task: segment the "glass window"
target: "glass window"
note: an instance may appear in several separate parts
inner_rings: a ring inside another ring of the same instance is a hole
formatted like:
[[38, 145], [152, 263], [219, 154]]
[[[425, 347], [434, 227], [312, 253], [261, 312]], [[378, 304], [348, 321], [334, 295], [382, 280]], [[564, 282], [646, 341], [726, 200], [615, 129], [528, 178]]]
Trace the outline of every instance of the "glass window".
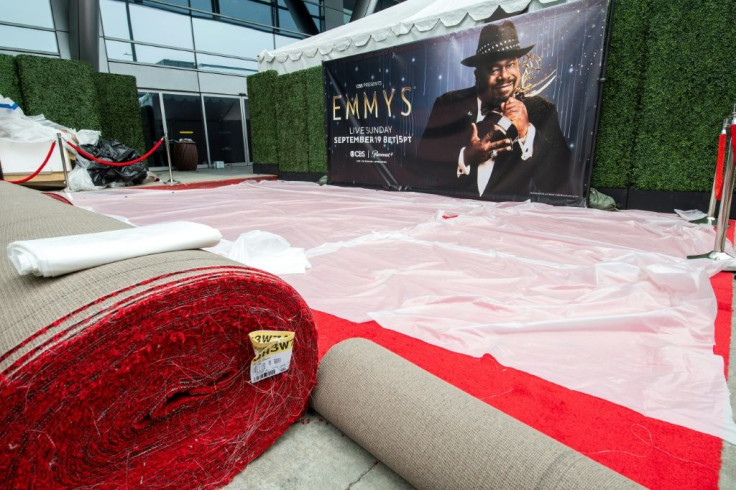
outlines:
[[[138, 93], [141, 116], [145, 145], [146, 149], [152, 148], [157, 141], [162, 137], [164, 133], [163, 122], [160, 103], [159, 94], [154, 92]], [[149, 167], [168, 166], [165, 147], [162, 145], [147, 161]]]
[[301, 39], [297, 38], [285, 36], [275, 35], [275, 46], [277, 49], [288, 45], [298, 41]]
[[319, 5], [312, 3], [311, 3], [305, 1], [304, 3], [308, 10], [310, 14], [314, 17], [316, 17], [315, 22], [317, 24], [319, 24], [320, 9]]
[[4, 25], [0, 25], [0, 46], [4, 48], [25, 50], [38, 52], [58, 54], [58, 47], [55, 33], [51, 31], [44, 31], [30, 28], [26, 28]]
[[193, 19], [195, 39], [197, 50], [205, 51], [214, 53], [234, 55], [234, 56], [256, 58], [257, 54], [264, 49], [273, 49], [273, 34], [231, 24], [203, 19]]
[[190, 17], [160, 10], [131, 4], [129, 7], [134, 40], [174, 47], [188, 49], [193, 49]]
[[204, 71], [230, 72], [242, 74], [251, 74], [258, 71], [258, 66], [256, 61], [251, 61], [225, 57], [202, 54], [197, 54], [197, 68]]
[[272, 18], [271, 7], [270, 3], [266, 3], [247, 0], [219, 0], [220, 13], [234, 18], [251, 21], [266, 25], [273, 25]]
[[128, 26], [126, 4], [120, 1], [108, 0], [101, 0], [100, 5], [100, 9], [102, 20], [103, 30], [104, 36], [126, 39], [130, 39], [130, 34]]
[[105, 43], [108, 60], [129, 61], [129, 62], [136, 61], [136, 57], [134, 55], [134, 44], [107, 40], [106, 39]]
[[164, 2], [145, 0], [138, 2], [155, 8], [167, 10], [178, 13], [188, 14], [189, 12], [188, 8], [178, 8], [173, 5], [180, 5], [184, 7], [189, 7], [189, 0], [165, 0]]
[[[295, 22], [284, 0], [277, 0], [278, 7], [279, 27], [298, 33], [300, 31]], [[320, 9], [319, 5], [309, 3], [305, 1], [304, 4], [312, 17], [312, 20], [317, 28], [320, 29], [321, 22], [320, 15]]]
[[203, 164], [207, 164], [207, 159], [206, 136], [204, 130], [201, 101], [199, 96], [172, 94], [164, 94], [163, 98], [169, 137], [170, 141], [174, 144], [181, 139], [191, 139], [196, 143], [198, 156], [198, 163]]
[[[315, 2], [313, 3], [308, 0], [304, 1], [304, 5], [312, 16], [316, 16], [319, 17], [319, 2]], [[288, 6], [284, 0], [278, 0], [278, 6], [283, 8], [288, 9]]]
[[243, 137], [243, 130], [239, 98], [217, 97], [204, 96], [204, 100], [210, 151], [211, 161], [222, 161], [226, 163], [245, 162], [245, 155]]
[[193, 52], [183, 51], [136, 44], [135, 47], [136, 61], [140, 63], [147, 63], [165, 66], [188, 68], [193, 69], [195, 66]]
[[[300, 32], [290, 12], [286, 9], [278, 9], [279, 21], [279, 27], [296, 33]], [[287, 34], [287, 32], [279, 31], [283, 34]]]
[[[213, 0], [190, 0], [190, 4], [192, 8], [202, 11], [211, 12], [215, 12], [213, 5]], [[200, 12], [192, 11], [192, 16], [197, 17], [209, 18], [213, 18], [213, 16]]]
[[21, 0], [23, 1], [3, 2], [1, 18], [5, 22], [48, 28], [54, 28], [53, 17], [49, 0]]

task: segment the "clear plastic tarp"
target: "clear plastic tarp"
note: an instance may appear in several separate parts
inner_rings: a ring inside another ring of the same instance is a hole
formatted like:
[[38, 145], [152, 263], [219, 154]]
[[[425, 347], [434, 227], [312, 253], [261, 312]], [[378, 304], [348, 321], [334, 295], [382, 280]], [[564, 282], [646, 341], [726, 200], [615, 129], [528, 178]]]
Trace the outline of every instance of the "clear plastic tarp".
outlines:
[[709, 279], [726, 264], [705, 259], [690, 260], [685, 257], [712, 251], [716, 233], [711, 227], [694, 224], [676, 215], [633, 210], [614, 212], [526, 203], [491, 203], [412, 193], [399, 193], [311, 184], [263, 181], [211, 189], [174, 191], [120, 189], [67, 195], [79, 206], [88, 206], [100, 213], [122, 215], [138, 226], [182, 218], [216, 227], [230, 241], [250, 230], [262, 230], [283, 237], [294, 247], [303, 248], [311, 266], [305, 273], [285, 276], [312, 308], [356, 322], [374, 320], [385, 327], [450, 350], [478, 357], [489, 353], [501, 363], [567, 387], [617, 403], [649, 416], [736, 442], [736, 426], [732, 418], [722, 358], [713, 353], [716, 300]]

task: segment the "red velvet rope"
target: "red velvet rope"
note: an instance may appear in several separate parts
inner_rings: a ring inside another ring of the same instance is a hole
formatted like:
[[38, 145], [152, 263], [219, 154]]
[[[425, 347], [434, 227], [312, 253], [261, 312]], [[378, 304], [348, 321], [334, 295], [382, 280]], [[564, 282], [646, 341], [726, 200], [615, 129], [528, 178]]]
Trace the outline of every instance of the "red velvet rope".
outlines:
[[162, 143], [164, 138], [162, 137], [146, 154], [136, 159], [126, 162], [112, 162], [99, 159], [91, 155], [83, 150], [72, 143], [67, 141], [66, 143], [84, 157], [96, 162], [102, 164], [110, 166], [119, 167], [125, 166], [137, 163], [147, 158], [154, 152], [159, 148]]
[[13, 181], [6, 181], [14, 184], [22, 184], [28, 182], [40, 173], [49, 161], [55, 147], [56, 143], [57, 142], [53, 141], [47, 154], [43, 162], [38, 169], [28, 176], [22, 179]]
[[726, 133], [722, 132], [719, 136], [718, 149], [717, 165], [716, 169], [715, 184], [715, 194], [716, 200], [721, 200], [723, 181], [723, 168], [725, 156], [726, 140]]

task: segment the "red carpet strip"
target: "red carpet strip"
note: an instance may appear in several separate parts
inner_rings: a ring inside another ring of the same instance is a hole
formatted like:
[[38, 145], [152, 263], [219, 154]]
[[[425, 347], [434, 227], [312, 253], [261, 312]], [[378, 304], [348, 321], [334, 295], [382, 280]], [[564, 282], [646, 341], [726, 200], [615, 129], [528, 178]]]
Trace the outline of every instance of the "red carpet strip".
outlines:
[[[424, 369], [494, 407], [645, 486], [654, 489], [702, 489], [717, 488], [720, 465], [721, 439], [647, 417], [607, 401], [567, 389], [526, 373], [500, 365], [489, 354], [480, 359], [448, 351], [381, 327], [374, 322], [357, 324], [324, 313], [314, 312], [319, 334], [319, 358], [333, 345], [350, 337], [367, 338], [387, 348]], [[717, 344], [713, 351], [727, 358], [730, 335], [732, 282], [731, 273], [720, 273], [711, 279], [717, 295], [719, 308], [716, 323]]]
[[170, 184], [161, 183], [157, 184], [134, 187], [137, 189], [151, 189], [160, 190], [164, 189], [177, 190], [204, 189], [213, 188], [224, 186], [237, 184], [249, 180], [259, 181], [264, 180], [277, 180], [277, 176], [259, 176], [257, 177], [248, 177], [228, 179], [217, 181], [207, 181]]

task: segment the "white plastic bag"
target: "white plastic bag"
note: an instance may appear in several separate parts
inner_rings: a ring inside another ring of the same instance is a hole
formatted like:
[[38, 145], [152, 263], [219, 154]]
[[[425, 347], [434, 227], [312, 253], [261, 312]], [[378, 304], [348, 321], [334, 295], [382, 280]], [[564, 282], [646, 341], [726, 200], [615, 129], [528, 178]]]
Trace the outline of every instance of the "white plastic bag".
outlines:
[[307, 259], [303, 248], [293, 248], [287, 240], [280, 236], [269, 232], [258, 230], [253, 230], [242, 234], [234, 243], [222, 240], [218, 246], [208, 250], [227, 257], [248, 266], [279, 275], [292, 274], [303, 274], [311, 265]]
[[80, 191], [89, 191], [103, 189], [105, 186], [95, 186], [87, 169], [78, 165], [68, 174], [67, 188], [71, 191], [75, 192]]
[[96, 145], [102, 132], [94, 130], [83, 129], [76, 132], [77, 139], [80, 145]]

